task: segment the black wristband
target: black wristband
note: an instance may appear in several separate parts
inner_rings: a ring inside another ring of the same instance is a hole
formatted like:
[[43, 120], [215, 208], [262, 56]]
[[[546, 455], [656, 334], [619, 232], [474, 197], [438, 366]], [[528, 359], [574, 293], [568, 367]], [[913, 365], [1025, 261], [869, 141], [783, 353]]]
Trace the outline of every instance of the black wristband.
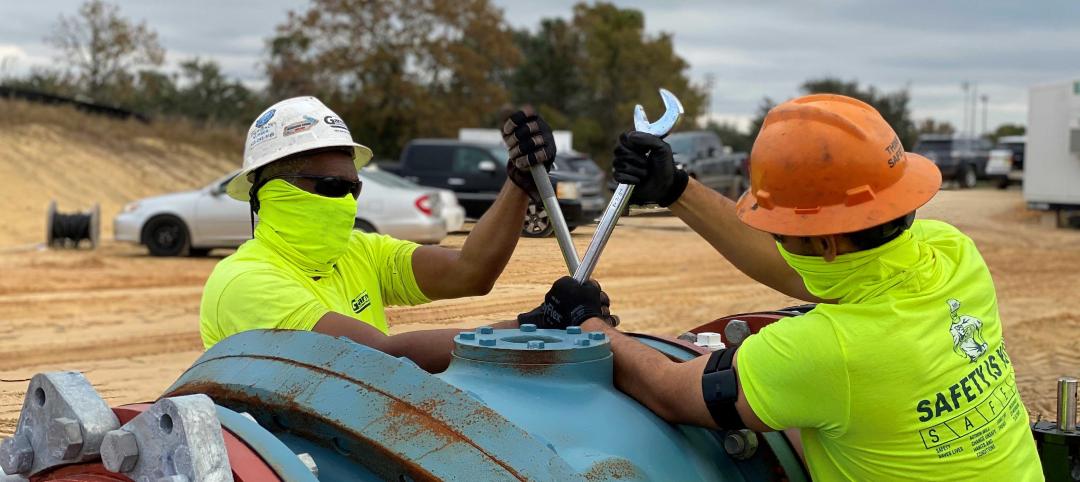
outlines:
[[662, 207], [668, 207], [679, 199], [688, 185], [689, 177], [685, 171], [677, 168], [674, 173], [674, 178], [671, 186], [661, 199], [658, 199], [658, 205]]

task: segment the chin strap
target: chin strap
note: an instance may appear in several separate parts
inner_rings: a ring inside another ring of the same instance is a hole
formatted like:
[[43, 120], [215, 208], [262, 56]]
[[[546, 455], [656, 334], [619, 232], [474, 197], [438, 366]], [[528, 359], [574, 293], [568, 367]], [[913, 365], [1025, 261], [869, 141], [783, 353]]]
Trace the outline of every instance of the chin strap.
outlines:
[[254, 172], [253, 178], [254, 177], [251, 187], [249, 190], [249, 210], [251, 226], [252, 238], [254, 240], [255, 220], [255, 216], [259, 209], [260, 205], [257, 195], [257, 193], [260, 187], [260, 178], [262, 169], [259, 169]]

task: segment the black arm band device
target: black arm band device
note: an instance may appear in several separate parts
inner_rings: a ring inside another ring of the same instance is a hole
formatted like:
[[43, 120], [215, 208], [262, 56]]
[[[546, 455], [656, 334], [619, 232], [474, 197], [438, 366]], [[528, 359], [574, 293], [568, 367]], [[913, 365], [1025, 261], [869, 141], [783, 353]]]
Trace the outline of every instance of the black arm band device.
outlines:
[[736, 404], [738, 397], [738, 387], [736, 373], [732, 366], [737, 348], [727, 348], [712, 353], [702, 375], [702, 390], [705, 404], [714, 420], [721, 428], [730, 429], [743, 429], [745, 425], [737, 411]]

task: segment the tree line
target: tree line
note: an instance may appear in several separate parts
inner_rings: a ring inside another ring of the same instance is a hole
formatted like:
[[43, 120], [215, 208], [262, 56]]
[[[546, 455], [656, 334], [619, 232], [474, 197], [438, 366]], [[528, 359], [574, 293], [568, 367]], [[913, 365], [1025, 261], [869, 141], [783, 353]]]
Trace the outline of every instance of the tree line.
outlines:
[[[510, 28], [501, 11], [486, 0], [311, 0], [306, 9], [291, 12], [268, 36], [261, 64], [266, 86], [256, 90], [224, 75], [219, 64], [210, 59], [188, 58], [171, 71], [164, 68], [165, 51], [153, 27], [123, 16], [118, 7], [101, 0], [87, 0], [73, 16], [61, 15], [45, 39], [59, 54], [57, 67], [36, 68], [24, 77], [4, 79], [4, 84], [90, 100], [158, 117], [177, 116], [205, 122], [246, 126], [267, 104], [295, 95], [318, 95], [348, 122], [355, 137], [373, 148], [379, 158], [394, 158], [406, 142], [417, 137], [454, 137], [461, 127], [498, 127], [502, 117], [513, 107], [530, 103], [555, 126], [573, 131], [575, 146], [606, 167], [616, 135], [631, 127], [631, 113], [635, 103], [643, 103], [649, 113], [662, 109], [656, 89], [664, 86], [675, 93], [685, 106], [687, 119], [698, 119], [708, 98], [704, 87], [689, 80], [689, 64], [675, 52], [671, 34], [647, 34], [643, 12], [603, 2], [577, 4], [570, 19], [542, 18], [535, 30]], [[935, 122], [916, 124], [910, 116], [908, 91], [886, 92], [831, 77], [804, 82], [803, 92], [836, 92], [862, 99], [878, 108], [910, 148], [919, 132], [944, 132], [952, 127]], [[773, 100], [764, 98], [748, 132], [730, 124], [708, 122], [707, 126], [737, 151], [748, 151]]]

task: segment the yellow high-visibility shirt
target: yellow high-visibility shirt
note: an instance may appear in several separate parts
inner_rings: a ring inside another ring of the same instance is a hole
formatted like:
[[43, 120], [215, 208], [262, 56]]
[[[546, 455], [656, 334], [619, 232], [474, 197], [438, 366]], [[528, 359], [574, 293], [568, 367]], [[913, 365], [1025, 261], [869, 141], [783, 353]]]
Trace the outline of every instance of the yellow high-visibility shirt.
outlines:
[[803, 274], [810, 292], [824, 299], [839, 299], [839, 304], [821, 304], [804, 316], [785, 319], [768, 326], [746, 340], [737, 352], [738, 378], [749, 405], [762, 421], [774, 429], [800, 428], [807, 464], [814, 481], [1021, 481], [1044, 480], [1024, 405], [1017, 391], [1012, 362], [1005, 350], [995, 291], [989, 270], [972, 241], [953, 227], [938, 221], [916, 221], [908, 232], [876, 249], [839, 256], [831, 264], [785, 253], [785, 257]]
[[353, 231], [347, 250], [338, 260], [331, 275], [317, 279], [306, 276], [259, 239], [248, 240], [236, 252], [219, 262], [206, 283], [200, 309], [200, 333], [206, 349], [228, 336], [251, 329], [278, 329], [311, 330], [322, 316], [331, 311], [355, 318], [387, 334], [388, 328], [383, 307], [391, 305], [415, 305], [430, 302], [415, 281], [412, 265], [412, 255], [419, 245], [387, 236]]

